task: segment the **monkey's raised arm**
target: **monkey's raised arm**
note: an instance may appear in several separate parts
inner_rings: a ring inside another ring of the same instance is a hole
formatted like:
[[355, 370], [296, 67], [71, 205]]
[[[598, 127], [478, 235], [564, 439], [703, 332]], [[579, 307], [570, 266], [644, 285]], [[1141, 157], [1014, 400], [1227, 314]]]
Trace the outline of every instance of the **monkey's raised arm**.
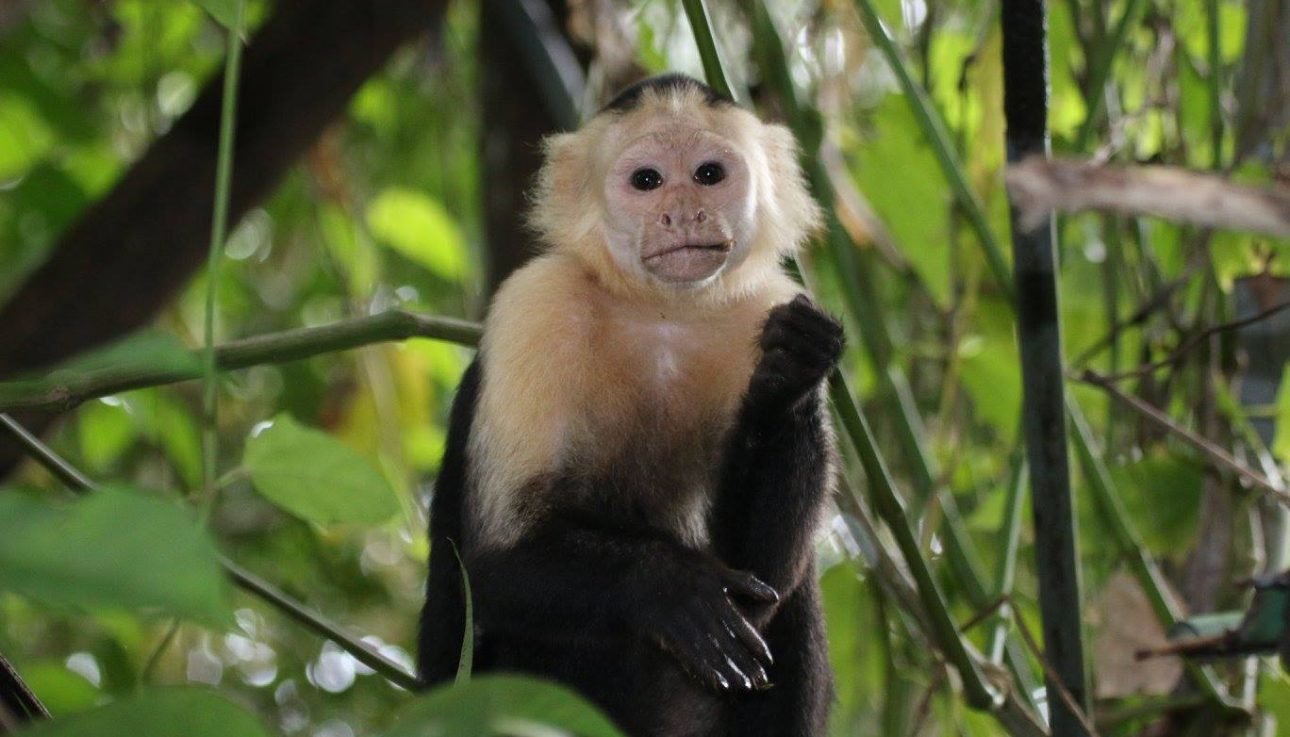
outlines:
[[[802, 584], [812, 557], [812, 534], [829, 489], [833, 448], [820, 387], [842, 353], [843, 337], [840, 324], [816, 308], [805, 296], [771, 310], [760, 338], [762, 356], [754, 372], [736, 424], [730, 434], [718, 497], [711, 516], [715, 548], [726, 565], [750, 572], [776, 589], [785, 600]], [[752, 614], [759, 627], [771, 618], [774, 608]]]

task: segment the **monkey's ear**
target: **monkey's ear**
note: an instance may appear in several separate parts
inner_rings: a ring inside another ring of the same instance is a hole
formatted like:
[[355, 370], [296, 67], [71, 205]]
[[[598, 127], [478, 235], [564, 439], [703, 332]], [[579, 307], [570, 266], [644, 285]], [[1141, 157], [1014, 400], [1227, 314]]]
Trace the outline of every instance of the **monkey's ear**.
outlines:
[[589, 212], [594, 212], [596, 199], [592, 196], [590, 176], [592, 168], [588, 157], [593, 145], [584, 139], [586, 133], [564, 133], [550, 136], [543, 141], [544, 162], [538, 173], [532, 199], [529, 222], [546, 245], [558, 245], [572, 238], [577, 239], [584, 235]]
[[789, 128], [776, 124], [764, 124], [761, 137], [767, 161], [767, 170], [770, 174], [770, 196], [762, 209], [770, 216], [762, 225], [771, 229], [770, 235], [777, 251], [781, 253], [795, 253], [823, 224], [822, 212], [810, 192], [799, 162], [799, 147]]

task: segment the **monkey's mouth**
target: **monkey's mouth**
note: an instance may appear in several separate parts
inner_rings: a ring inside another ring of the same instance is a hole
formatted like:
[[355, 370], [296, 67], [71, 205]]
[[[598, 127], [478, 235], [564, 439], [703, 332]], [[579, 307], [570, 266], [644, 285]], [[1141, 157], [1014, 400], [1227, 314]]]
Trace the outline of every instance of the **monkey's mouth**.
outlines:
[[715, 254], [728, 254], [734, 246], [734, 240], [726, 240], [721, 242], [711, 243], [682, 243], [666, 247], [655, 252], [644, 256], [643, 260], [648, 262], [666, 256], [683, 252], [709, 252]]
[[655, 277], [665, 282], [676, 284], [694, 284], [703, 283], [725, 267], [735, 244], [732, 239], [706, 243], [693, 241], [666, 245], [651, 253], [643, 254], [641, 258], [643, 267]]

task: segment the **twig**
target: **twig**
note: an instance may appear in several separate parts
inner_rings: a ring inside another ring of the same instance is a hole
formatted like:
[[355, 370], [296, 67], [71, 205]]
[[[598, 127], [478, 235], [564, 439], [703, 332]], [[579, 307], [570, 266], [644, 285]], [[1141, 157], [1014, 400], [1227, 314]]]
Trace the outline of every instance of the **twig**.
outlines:
[[1144, 401], [1124, 393], [1106, 378], [1090, 370], [1085, 370], [1079, 376], [1079, 380], [1100, 387], [1118, 400], [1174, 434], [1219, 466], [1229, 469], [1251, 484], [1270, 494], [1283, 505], [1290, 506], [1290, 493], [1261, 474], [1247, 467], [1221, 448], [1180, 425], [1167, 415]]
[[[222, 371], [300, 360], [323, 353], [345, 350], [375, 343], [420, 338], [438, 339], [465, 345], [476, 345], [481, 331], [479, 324], [452, 318], [422, 315], [393, 310], [373, 315], [334, 323], [324, 326], [290, 330], [232, 342], [216, 348], [216, 366]], [[133, 366], [83, 372], [64, 377], [55, 373], [52, 378], [0, 382], [0, 413], [22, 408], [36, 408], [63, 411], [73, 408], [86, 400], [128, 390], [201, 378], [201, 369], [156, 369]]]
[[1170, 301], [1180, 288], [1188, 284], [1192, 276], [1196, 273], [1208, 262], [1203, 258], [1194, 258], [1186, 267], [1180, 276], [1163, 285], [1147, 299], [1130, 316], [1114, 322], [1107, 334], [1084, 350], [1069, 362], [1072, 367], [1082, 367], [1088, 363], [1105, 348], [1112, 344], [1117, 336], [1127, 328], [1141, 325], [1156, 312], [1169, 306]]
[[1077, 718], [1090, 737], [1097, 737], [1098, 733], [1085, 712], [1076, 702], [1071, 693], [1064, 685], [1056, 673], [1025, 622], [1023, 617], [1016, 617], [1014, 620], [1023, 639], [1039, 661], [1051, 684], [1055, 685], [1059, 697]]
[[[319, 613], [301, 604], [221, 554], [218, 562], [233, 582], [242, 589], [260, 598], [293, 620], [319, 635], [334, 642], [361, 663], [380, 674], [392, 683], [407, 690], [415, 690], [419, 687], [416, 677], [366, 643], [348, 633], [340, 626], [328, 620]], [[9, 415], [0, 412], [0, 426], [6, 430], [43, 466], [72, 490], [80, 494], [86, 494], [98, 489], [96, 484], [37, 438], [32, 435]]]
[[1009, 191], [1020, 209], [1023, 227], [1032, 227], [1043, 222], [1051, 211], [1076, 212], [1088, 210], [1109, 211], [1131, 216], [1146, 215], [1203, 227], [1256, 232], [1281, 237], [1290, 236], [1290, 189], [1279, 187], [1260, 188], [1233, 183], [1219, 176], [1174, 167], [1154, 166], [1099, 166], [1083, 160], [1046, 160], [1031, 157], [1009, 167], [1006, 176]]
[[1193, 348], [1199, 343], [1215, 334], [1244, 327], [1268, 318], [1290, 307], [1290, 300], [1273, 306], [1256, 314], [1221, 324], [1211, 326], [1202, 331], [1191, 336], [1166, 357], [1158, 361], [1121, 372], [1102, 375], [1103, 380], [1114, 382], [1132, 378], [1137, 378], [1178, 362]]

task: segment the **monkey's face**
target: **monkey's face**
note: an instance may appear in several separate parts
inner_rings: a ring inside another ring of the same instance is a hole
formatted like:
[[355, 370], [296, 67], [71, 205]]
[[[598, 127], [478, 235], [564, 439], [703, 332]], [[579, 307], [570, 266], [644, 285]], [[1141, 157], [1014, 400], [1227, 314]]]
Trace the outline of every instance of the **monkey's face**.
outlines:
[[754, 230], [755, 197], [747, 163], [732, 141], [691, 123], [671, 120], [627, 142], [609, 166], [602, 186], [606, 209], [607, 242], [613, 258], [623, 270], [675, 286], [693, 288], [708, 284], [724, 271], [734, 268], [746, 257]]

